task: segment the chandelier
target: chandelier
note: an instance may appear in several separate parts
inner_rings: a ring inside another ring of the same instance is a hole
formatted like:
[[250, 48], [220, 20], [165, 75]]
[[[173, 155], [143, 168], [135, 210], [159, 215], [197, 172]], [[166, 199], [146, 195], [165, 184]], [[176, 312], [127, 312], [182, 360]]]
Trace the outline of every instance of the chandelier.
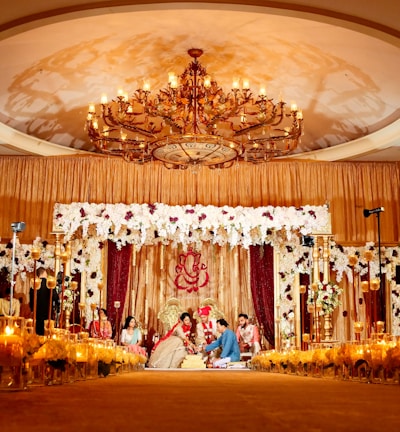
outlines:
[[204, 166], [211, 168], [229, 168], [236, 162], [262, 163], [277, 157], [284, 156], [296, 149], [303, 131], [303, 120], [302, 113], [294, 103], [288, 108], [283, 100], [276, 103], [268, 97], [265, 88], [260, 88], [258, 96], [254, 96], [246, 80], [233, 82], [232, 89], [226, 93], [198, 60], [203, 53], [201, 49], [193, 49], [187, 51], [192, 60], [180, 76], [170, 73], [168, 86], [152, 96], [149, 84], [146, 82], [130, 96], [119, 89], [117, 97], [109, 103], [105, 94], [101, 99], [100, 108], [90, 103], [86, 123], [86, 129], [90, 139], [98, 152], [108, 155], [116, 155], [130, 162], [145, 163], [155, 160], [161, 161], [165, 167], [185, 169], [189, 167]]

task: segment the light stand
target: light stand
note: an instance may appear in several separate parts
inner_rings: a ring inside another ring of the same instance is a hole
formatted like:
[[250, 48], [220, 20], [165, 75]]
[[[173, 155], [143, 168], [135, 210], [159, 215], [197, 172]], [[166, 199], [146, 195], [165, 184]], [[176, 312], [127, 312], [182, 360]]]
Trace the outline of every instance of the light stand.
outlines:
[[[382, 307], [384, 307], [384, 298], [383, 281], [382, 274], [381, 251], [381, 246], [380, 213], [384, 211], [384, 207], [379, 207], [373, 209], [367, 210], [369, 209], [364, 209], [363, 214], [365, 218], [367, 218], [372, 214], [376, 214], [377, 218], [377, 223], [378, 245], [378, 255], [379, 275], [380, 298]], [[376, 301], [376, 297], [375, 295], [375, 299]]]
[[14, 282], [15, 266], [15, 253], [16, 245], [17, 233], [20, 232], [24, 231], [25, 227], [25, 222], [14, 222], [10, 224], [13, 232], [13, 238], [12, 257], [11, 276], [10, 297], [10, 316], [14, 315], [13, 314], [12, 304], [13, 298], [14, 287], [15, 281]]
[[121, 304], [120, 301], [114, 301], [114, 307], [116, 311], [116, 329], [115, 340], [117, 345], [119, 345], [120, 339], [120, 334], [119, 313], [119, 309]]

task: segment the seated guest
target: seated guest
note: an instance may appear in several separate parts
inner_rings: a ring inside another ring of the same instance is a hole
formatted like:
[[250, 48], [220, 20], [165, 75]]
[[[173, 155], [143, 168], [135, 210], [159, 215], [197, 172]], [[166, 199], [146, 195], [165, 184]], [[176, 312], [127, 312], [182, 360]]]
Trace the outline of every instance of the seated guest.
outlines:
[[142, 334], [137, 324], [136, 318], [132, 316], [127, 316], [126, 321], [125, 319], [125, 324], [122, 330], [120, 342], [122, 346], [127, 346], [128, 350], [131, 352], [145, 356], [147, 356], [146, 350], [141, 346], [142, 340]]
[[190, 340], [192, 325], [190, 314], [184, 311], [181, 315], [179, 320], [164, 337], [161, 338], [154, 346], [148, 364], [149, 368], [178, 368], [188, 353], [192, 354], [196, 352], [196, 347]]
[[240, 352], [243, 353], [250, 352], [253, 356], [257, 354], [261, 349], [260, 342], [260, 336], [259, 331], [257, 326], [249, 323], [248, 314], [241, 313], [238, 317], [239, 325], [236, 330], [236, 334], [240, 349]]
[[11, 288], [7, 288], [5, 293], [5, 297], [0, 299], [0, 316], [12, 316], [19, 317], [20, 315], [20, 301], [14, 297], [13, 298], [11, 304], [12, 302], [12, 310], [10, 315]]
[[89, 330], [90, 336], [96, 338], [107, 339], [112, 337], [112, 327], [110, 321], [108, 321], [107, 313], [106, 309], [102, 308], [98, 310], [99, 319], [91, 322], [89, 326]]
[[222, 350], [221, 355], [219, 359], [214, 360], [213, 367], [227, 367], [227, 363], [232, 362], [236, 362], [240, 360], [240, 351], [238, 342], [235, 334], [232, 330], [228, 329], [229, 324], [223, 319], [219, 319], [217, 322], [217, 330], [221, 335], [218, 339], [205, 347], [205, 351], [209, 352], [221, 346]]

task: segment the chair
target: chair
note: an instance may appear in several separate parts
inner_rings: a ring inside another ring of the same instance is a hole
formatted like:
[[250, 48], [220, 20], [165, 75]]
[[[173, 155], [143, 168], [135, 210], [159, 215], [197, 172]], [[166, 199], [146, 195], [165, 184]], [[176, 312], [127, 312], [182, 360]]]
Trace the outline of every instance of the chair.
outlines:
[[170, 298], [159, 312], [157, 316], [161, 323], [162, 321], [164, 334], [168, 332], [177, 322], [180, 316], [184, 311], [180, 302], [177, 298]]

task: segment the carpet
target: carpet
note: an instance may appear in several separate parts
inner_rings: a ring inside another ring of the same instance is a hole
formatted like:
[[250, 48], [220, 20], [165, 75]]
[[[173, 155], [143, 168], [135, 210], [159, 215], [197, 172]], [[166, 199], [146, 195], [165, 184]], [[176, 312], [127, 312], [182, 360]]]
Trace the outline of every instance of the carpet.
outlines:
[[162, 371], [158, 370], [144, 370], [128, 374], [49, 387], [35, 387], [25, 391], [0, 394], [0, 430], [6, 432], [26, 432], [63, 431], [80, 432], [93, 431], [100, 432], [129, 431], [151, 432], [182, 431], [186, 432], [209, 431], [227, 432], [286, 431], [304, 431], [389, 432], [399, 430], [400, 426], [399, 404], [400, 400], [400, 386], [365, 384], [327, 379], [312, 378], [243, 370]]

